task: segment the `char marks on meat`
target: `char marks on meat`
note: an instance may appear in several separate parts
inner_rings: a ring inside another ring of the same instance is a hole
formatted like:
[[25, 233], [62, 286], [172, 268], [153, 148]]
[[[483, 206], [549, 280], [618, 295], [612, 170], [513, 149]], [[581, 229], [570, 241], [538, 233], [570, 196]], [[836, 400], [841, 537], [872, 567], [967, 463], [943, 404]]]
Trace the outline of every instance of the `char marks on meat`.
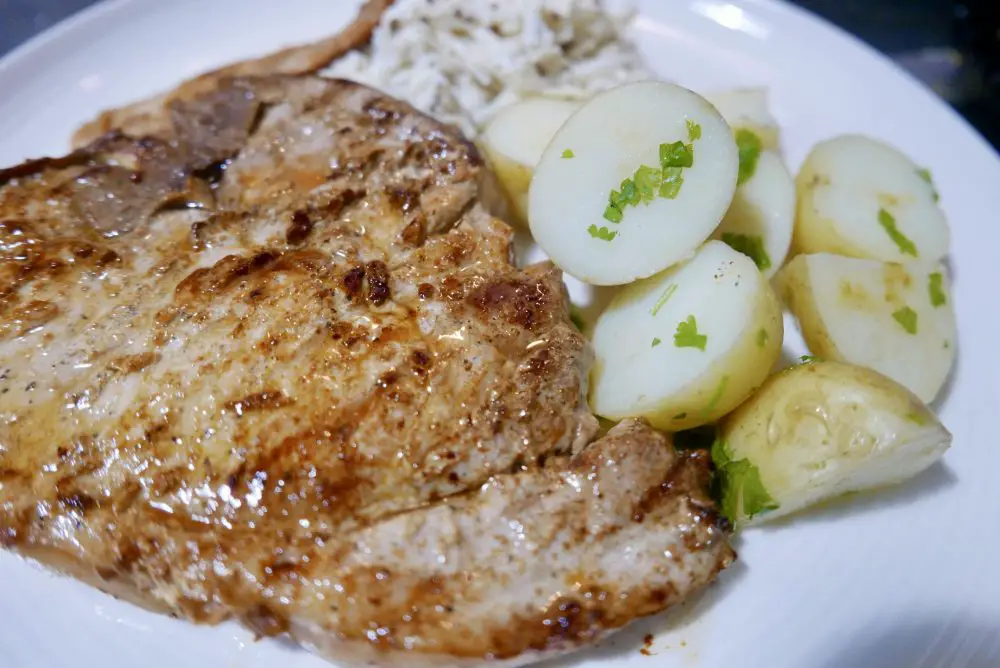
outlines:
[[677, 453], [666, 438], [640, 423], [624, 422], [599, 440], [584, 398], [592, 353], [571, 323], [560, 271], [547, 263], [518, 270], [511, 262], [511, 229], [491, 215], [491, 177], [471, 143], [398, 101], [353, 83], [304, 77], [231, 78], [172, 107], [168, 123], [138, 138], [114, 132], [62, 159], [35, 161], [0, 174], [0, 544], [152, 607], [206, 624], [234, 618], [262, 635], [287, 634], [331, 658], [437, 665], [443, 658], [522, 662], [587, 644], [637, 617], [662, 610], [710, 581], [734, 557], [705, 490], [710, 465], [704, 456]]

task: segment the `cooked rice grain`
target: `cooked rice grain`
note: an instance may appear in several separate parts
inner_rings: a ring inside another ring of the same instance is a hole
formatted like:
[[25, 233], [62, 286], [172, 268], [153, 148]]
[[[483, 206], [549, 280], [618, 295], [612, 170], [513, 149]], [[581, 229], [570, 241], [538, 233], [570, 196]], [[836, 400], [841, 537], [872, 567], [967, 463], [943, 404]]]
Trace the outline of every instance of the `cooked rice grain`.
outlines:
[[579, 100], [626, 82], [650, 78], [650, 74], [626, 32], [633, 13], [612, 7], [604, 0], [398, 0], [383, 16], [368, 48], [348, 55], [328, 69], [325, 74], [357, 80], [406, 100], [440, 120], [456, 124], [473, 138], [497, 110], [518, 100], [540, 94]]

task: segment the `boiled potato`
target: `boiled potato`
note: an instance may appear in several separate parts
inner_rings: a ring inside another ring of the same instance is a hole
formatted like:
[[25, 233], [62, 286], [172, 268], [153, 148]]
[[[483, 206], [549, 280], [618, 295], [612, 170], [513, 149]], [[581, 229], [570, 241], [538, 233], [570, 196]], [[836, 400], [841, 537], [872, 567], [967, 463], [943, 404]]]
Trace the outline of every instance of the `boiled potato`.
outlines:
[[944, 214], [936, 203], [937, 195], [928, 174], [895, 148], [867, 137], [846, 135], [820, 143], [811, 151], [796, 179], [798, 207], [792, 247], [795, 253], [828, 253], [893, 262], [926, 261], [940, 260], [947, 255], [949, 247], [949, 231]]
[[795, 186], [791, 176], [778, 155], [770, 150], [760, 153], [753, 171], [738, 188], [728, 211], [719, 227], [713, 236], [751, 257], [765, 276], [770, 277], [781, 267], [789, 250], [794, 225], [795, 205]]
[[794, 366], [771, 377], [759, 391], [720, 423], [713, 453], [721, 489], [723, 514], [736, 523], [770, 520], [842, 494], [900, 483], [927, 468], [949, 448], [951, 436], [925, 404], [902, 386], [872, 370], [839, 362], [823, 361]]
[[942, 264], [931, 262], [900, 264], [857, 259], [827, 254], [799, 255], [776, 276], [776, 285], [783, 299], [798, 321], [809, 350], [820, 358], [843, 361], [872, 368], [904, 385], [926, 402], [932, 402], [944, 383], [955, 359], [957, 333], [946, 268]]
[[558, 129], [580, 105], [579, 102], [550, 98], [537, 97], [519, 102], [500, 111], [484, 130], [480, 142], [520, 222], [527, 222], [527, 195], [534, 169], [541, 157], [544, 150]]
[[535, 240], [562, 269], [583, 282], [595, 285], [621, 285], [655, 274], [688, 256], [712, 234], [727, 210], [735, 189], [739, 161], [730, 129], [709, 103], [689, 90], [664, 82], [639, 82], [610, 90], [585, 103], [558, 131], [539, 162], [529, 192], [529, 224]]
[[739, 88], [709, 93], [704, 96], [715, 107], [726, 121], [734, 130], [743, 129], [750, 130], [760, 137], [764, 149], [778, 151], [780, 147], [780, 129], [769, 108], [768, 90], [764, 88]]
[[628, 417], [645, 417], [656, 427], [673, 432], [713, 422], [743, 401], [765, 378], [780, 354], [783, 332], [780, 306], [768, 283], [749, 258], [718, 241], [708, 241], [689, 261], [622, 289], [599, 318], [592, 334], [596, 358], [592, 376], [591, 407], [597, 415], [616, 420]]

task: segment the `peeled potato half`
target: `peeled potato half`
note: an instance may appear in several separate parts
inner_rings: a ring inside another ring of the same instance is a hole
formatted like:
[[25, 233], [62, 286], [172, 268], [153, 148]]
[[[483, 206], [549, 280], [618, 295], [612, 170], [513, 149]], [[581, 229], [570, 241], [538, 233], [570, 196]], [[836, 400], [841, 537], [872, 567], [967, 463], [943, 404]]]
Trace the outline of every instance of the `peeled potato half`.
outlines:
[[713, 422], [743, 401], [765, 378], [779, 355], [783, 333], [780, 306], [768, 283], [749, 258], [718, 241], [709, 241], [688, 261], [655, 276], [622, 288], [599, 318], [592, 333], [596, 359], [592, 377], [591, 408], [600, 416], [611, 419], [643, 416], [655, 426], [668, 431], [678, 431]]
[[757, 86], [756, 88], [738, 88], [707, 93], [705, 97], [714, 106], [733, 129], [750, 129], [762, 139], [763, 148], [777, 152], [780, 146], [780, 132], [778, 124], [770, 110], [768, 90]]
[[539, 97], [524, 100], [504, 109], [486, 126], [480, 141], [521, 223], [527, 221], [527, 195], [534, 170], [545, 149], [558, 129], [581, 104], [575, 101]]
[[945, 216], [937, 204], [937, 195], [928, 173], [895, 148], [865, 136], [845, 135], [818, 144], [809, 154], [796, 179], [798, 203], [793, 249], [795, 253], [827, 253], [891, 262], [934, 261], [946, 257], [949, 247], [949, 230]]
[[735, 189], [738, 166], [737, 150], [729, 126], [707, 101], [685, 88], [663, 82], [642, 82], [623, 86], [595, 96], [565, 122], [547, 147], [535, 172], [529, 192], [529, 223], [534, 238], [554, 262], [573, 277], [592, 285], [619, 285], [650, 276], [687, 257], [711, 235], [727, 211]]
[[771, 151], [763, 151], [758, 156], [752, 173], [738, 188], [729, 209], [713, 236], [751, 257], [765, 276], [770, 277], [782, 266], [790, 247], [794, 225], [795, 207], [795, 186], [792, 178], [779, 156]]
[[822, 361], [794, 366], [770, 378], [760, 390], [720, 423], [712, 457], [719, 472], [723, 512], [733, 523], [774, 519], [842, 494], [895, 484], [914, 476], [934, 463], [950, 446], [951, 436], [924, 403], [902, 386], [870, 369], [836, 362]]
[[828, 254], [798, 255], [777, 275], [775, 282], [781, 296], [798, 321], [809, 350], [820, 358], [844, 361], [874, 369], [902, 384], [928, 404], [937, 396], [954, 362], [956, 351], [956, 325], [947, 271], [941, 263], [932, 262], [899, 264], [856, 259]]

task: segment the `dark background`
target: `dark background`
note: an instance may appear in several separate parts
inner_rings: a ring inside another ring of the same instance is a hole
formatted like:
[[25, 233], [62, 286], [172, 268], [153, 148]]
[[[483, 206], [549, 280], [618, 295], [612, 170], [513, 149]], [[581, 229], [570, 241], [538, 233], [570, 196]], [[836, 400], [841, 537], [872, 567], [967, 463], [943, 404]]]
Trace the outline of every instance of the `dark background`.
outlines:
[[[1000, 146], [1000, 0], [792, 0], [797, 4], [824, 17], [886, 53], [933, 88], [959, 110], [996, 146]], [[96, 0], [0, 0], [0, 55], [73, 13], [92, 4]]]

